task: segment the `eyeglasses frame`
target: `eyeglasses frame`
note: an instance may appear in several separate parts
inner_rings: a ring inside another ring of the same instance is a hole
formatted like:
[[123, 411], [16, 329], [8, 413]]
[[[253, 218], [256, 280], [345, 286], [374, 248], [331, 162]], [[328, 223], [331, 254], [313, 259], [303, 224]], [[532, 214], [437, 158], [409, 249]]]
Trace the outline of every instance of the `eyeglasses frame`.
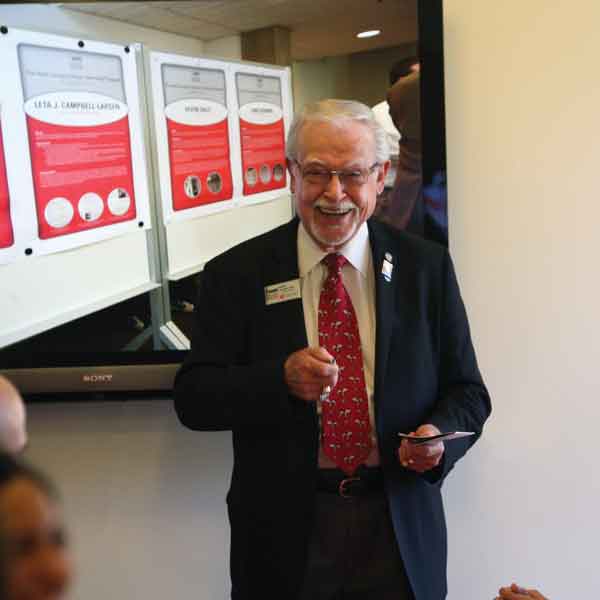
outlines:
[[[374, 172], [376, 168], [381, 166], [382, 163], [376, 162], [366, 169], [360, 169], [348, 170], [342, 169], [336, 170], [332, 169], [322, 168], [323, 172], [328, 174], [328, 181], [322, 185], [325, 187], [330, 183], [333, 176], [337, 176], [340, 183], [344, 189], [347, 189], [347, 182], [345, 182], [344, 175], [359, 172], [363, 175], [364, 180], [359, 183], [357, 187], [361, 187], [366, 184], [370, 175]], [[305, 175], [303, 167], [299, 161], [293, 158], [293, 163], [295, 163], [299, 170], [302, 179], [305, 180]], [[312, 182], [307, 182], [312, 185], [318, 185]]]

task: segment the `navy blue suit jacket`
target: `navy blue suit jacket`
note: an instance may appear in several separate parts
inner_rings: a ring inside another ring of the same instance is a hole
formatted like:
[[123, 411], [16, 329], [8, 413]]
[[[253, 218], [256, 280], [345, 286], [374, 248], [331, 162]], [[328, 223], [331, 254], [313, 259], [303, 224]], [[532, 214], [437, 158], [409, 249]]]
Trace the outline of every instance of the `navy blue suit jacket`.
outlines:
[[[264, 286], [299, 278], [296, 241], [298, 220], [289, 223], [234, 248], [209, 262], [202, 274], [197, 311], [197, 327], [190, 352], [176, 378], [175, 407], [182, 424], [197, 430], [231, 430], [233, 435], [234, 466], [227, 500], [231, 529], [232, 599], [295, 598], [302, 583], [314, 510], [319, 428], [314, 405], [290, 395], [284, 381], [284, 362], [291, 353], [307, 346], [302, 303], [299, 299], [266, 306]], [[440, 489], [443, 479], [476, 438], [447, 443], [442, 465], [423, 475], [402, 468], [397, 459], [398, 432], [408, 432], [427, 422], [443, 430], [471, 430], [479, 435], [490, 410], [489, 397], [478, 370], [465, 312], [449, 255], [443, 247], [374, 222], [368, 222], [376, 283], [376, 350], [374, 401], [378, 442], [396, 537], [416, 600], [442, 600], [446, 595], [446, 529]], [[380, 272], [385, 253], [391, 254], [394, 267], [389, 283]]]

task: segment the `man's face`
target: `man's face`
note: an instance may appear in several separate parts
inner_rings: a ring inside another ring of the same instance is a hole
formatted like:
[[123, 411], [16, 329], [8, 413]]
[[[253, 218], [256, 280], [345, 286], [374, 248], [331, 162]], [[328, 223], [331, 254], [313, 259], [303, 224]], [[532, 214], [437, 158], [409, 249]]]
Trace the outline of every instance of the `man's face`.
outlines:
[[[385, 176], [389, 163], [370, 169], [375, 163], [375, 142], [371, 132], [363, 123], [347, 120], [337, 124], [319, 121], [307, 122], [300, 131], [298, 164], [290, 161], [291, 189], [294, 194], [297, 213], [309, 235], [324, 251], [333, 252], [351, 239], [359, 228], [371, 215], [375, 208], [377, 195], [383, 191]], [[337, 176], [332, 176], [328, 183], [316, 183], [306, 174], [325, 170], [338, 170], [346, 172], [362, 171], [369, 174], [363, 185], [343, 184]]]

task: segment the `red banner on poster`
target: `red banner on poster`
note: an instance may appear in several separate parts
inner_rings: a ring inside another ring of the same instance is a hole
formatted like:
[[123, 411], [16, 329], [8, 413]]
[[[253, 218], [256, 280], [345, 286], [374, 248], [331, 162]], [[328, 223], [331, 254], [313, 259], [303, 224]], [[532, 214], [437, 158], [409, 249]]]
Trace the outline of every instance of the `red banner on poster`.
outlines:
[[136, 217], [131, 155], [130, 132], [126, 106], [120, 102], [90, 94], [63, 94], [49, 94], [44, 98], [34, 98], [26, 103], [27, 123], [40, 239], [47, 239], [131, 220]]
[[9, 247], [13, 244], [14, 240], [10, 211], [9, 195], [3, 144], [2, 132], [0, 127], [0, 248], [5, 248]]
[[282, 118], [273, 123], [253, 123], [240, 117], [241, 148], [243, 176], [243, 190], [244, 196], [286, 187], [285, 147], [284, 123]]
[[230, 150], [227, 118], [213, 124], [202, 125], [182, 123], [167, 117], [167, 124], [173, 207], [175, 211], [231, 199], [233, 195], [233, 185], [230, 164]]

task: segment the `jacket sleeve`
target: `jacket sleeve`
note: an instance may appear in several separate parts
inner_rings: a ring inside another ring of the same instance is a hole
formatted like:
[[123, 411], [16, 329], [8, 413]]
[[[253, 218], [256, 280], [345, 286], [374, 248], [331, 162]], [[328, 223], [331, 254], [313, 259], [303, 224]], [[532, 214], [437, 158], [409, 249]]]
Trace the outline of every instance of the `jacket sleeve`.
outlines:
[[281, 426], [291, 417], [292, 400], [288, 393], [284, 378], [285, 356], [260, 360], [250, 356], [249, 341], [253, 308], [256, 304], [256, 289], [242, 273], [228, 273], [221, 262], [218, 267], [210, 261], [201, 275], [198, 301], [195, 309], [197, 321], [191, 350], [176, 376], [174, 394], [176, 412], [181, 422], [191, 429], [208, 431], [233, 429], [246, 426], [261, 425]]
[[425, 478], [434, 483], [443, 480], [458, 459], [462, 457], [481, 435], [484, 423], [491, 412], [491, 404], [488, 392], [484, 384], [477, 364], [465, 308], [461, 297], [452, 261], [446, 251], [442, 271], [442, 297], [440, 311], [439, 399], [428, 421], [442, 431], [462, 430], [475, 432], [475, 436], [446, 443], [443, 461], [437, 468], [425, 474]]

